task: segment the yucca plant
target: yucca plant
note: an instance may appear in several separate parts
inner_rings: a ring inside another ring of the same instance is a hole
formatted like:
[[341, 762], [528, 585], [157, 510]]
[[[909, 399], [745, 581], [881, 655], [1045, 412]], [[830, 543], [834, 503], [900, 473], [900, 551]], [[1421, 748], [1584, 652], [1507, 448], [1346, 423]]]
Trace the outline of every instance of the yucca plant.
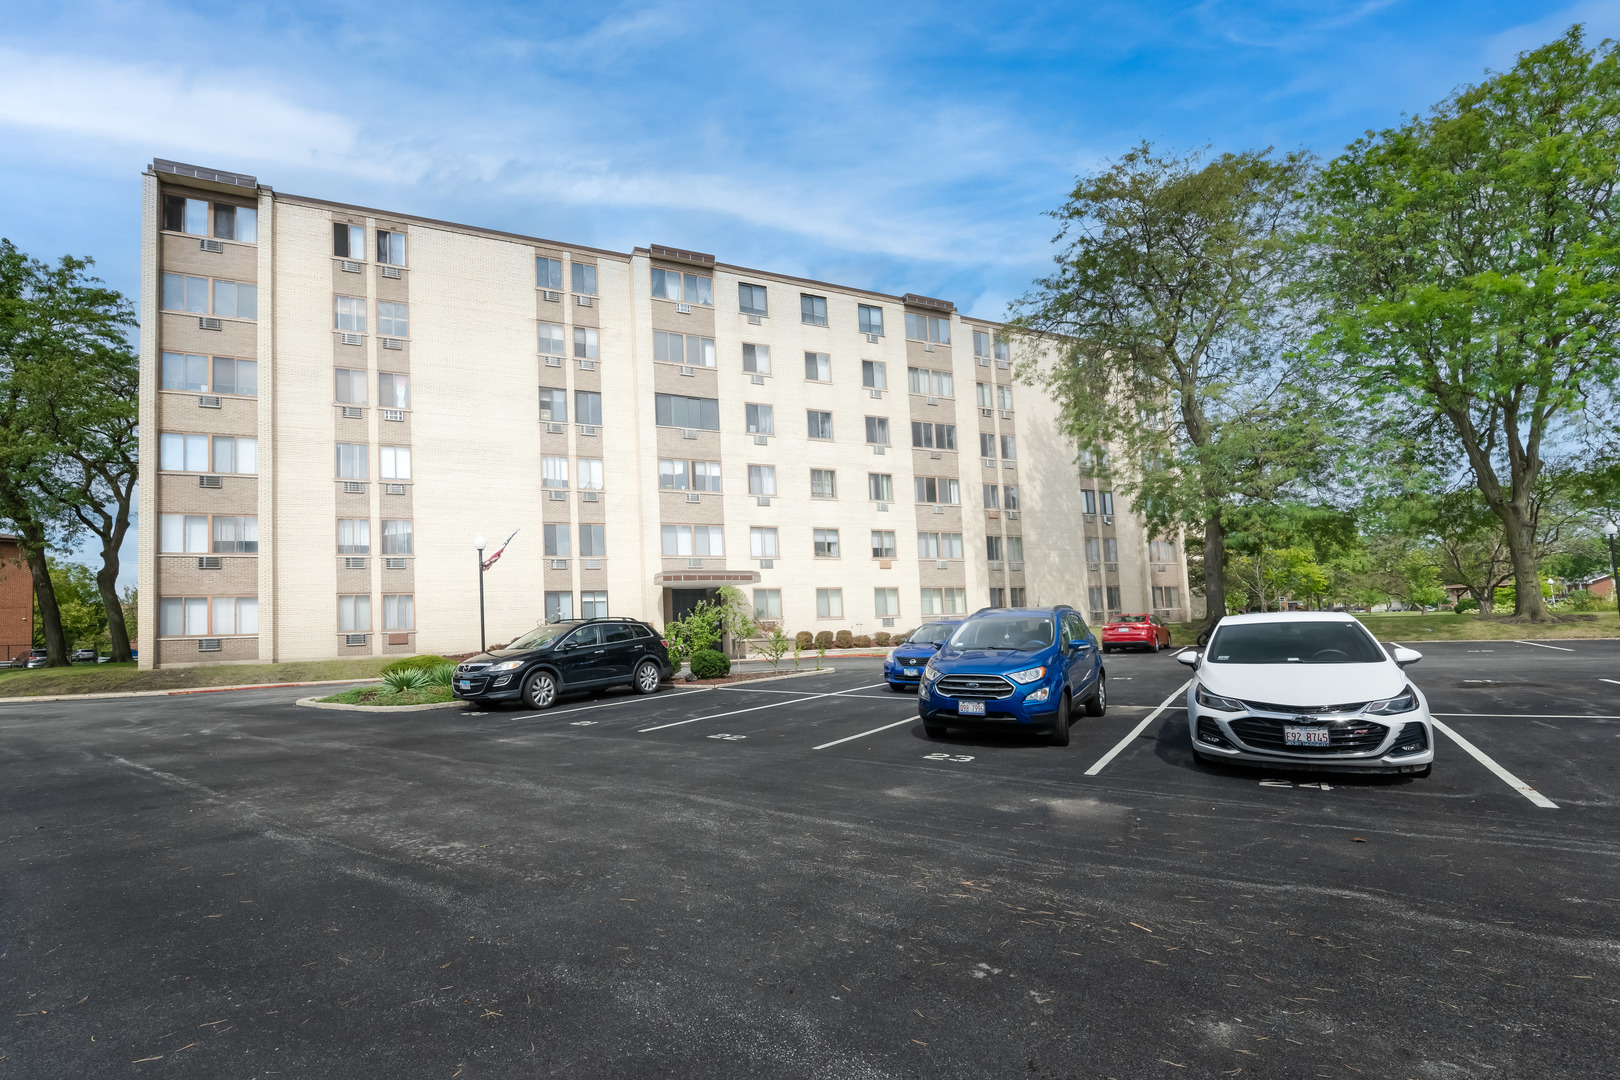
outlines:
[[456, 666], [452, 663], [443, 663], [435, 666], [427, 670], [428, 680], [429, 685], [444, 687], [449, 687], [452, 683]]
[[392, 692], [403, 693], [417, 690], [431, 684], [430, 672], [419, 669], [403, 669], [383, 673], [381, 677], [384, 684]]

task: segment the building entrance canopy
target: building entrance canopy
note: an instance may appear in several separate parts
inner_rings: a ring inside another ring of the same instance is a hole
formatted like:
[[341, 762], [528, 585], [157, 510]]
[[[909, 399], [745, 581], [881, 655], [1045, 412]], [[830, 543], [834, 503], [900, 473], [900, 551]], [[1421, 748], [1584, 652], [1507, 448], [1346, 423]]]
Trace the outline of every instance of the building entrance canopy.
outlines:
[[695, 570], [682, 572], [666, 572], [655, 575], [654, 584], [661, 587], [687, 589], [711, 588], [726, 584], [740, 585], [760, 582], [762, 576], [756, 571], [734, 570], [719, 570], [707, 571]]

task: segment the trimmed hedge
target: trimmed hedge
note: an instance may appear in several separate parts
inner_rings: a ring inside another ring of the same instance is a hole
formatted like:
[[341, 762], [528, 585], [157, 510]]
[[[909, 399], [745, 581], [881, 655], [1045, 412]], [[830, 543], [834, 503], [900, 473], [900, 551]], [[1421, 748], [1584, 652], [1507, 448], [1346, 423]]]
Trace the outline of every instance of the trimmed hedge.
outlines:
[[858, 635], [853, 638], [855, 648], [871, 648], [873, 645], [873, 640], [870, 636], [864, 635]]
[[832, 632], [824, 630], [816, 634], [813, 640], [813, 644], [815, 648], [820, 649], [832, 648], [834, 644], [834, 636]]
[[808, 631], [800, 631], [795, 636], [798, 648], [802, 651], [810, 649], [814, 647], [814, 634]]
[[381, 674], [407, 670], [427, 670], [448, 664], [454, 669], [454, 663], [441, 656], [429, 654], [403, 658], [385, 665], [381, 670]]
[[889, 647], [891, 642], [891, 635], [887, 632], [879, 632], [873, 636], [873, 644], [879, 647]]
[[730, 673], [730, 661], [723, 653], [710, 649], [695, 652], [689, 662], [691, 673], [699, 678], [718, 678]]
[[853, 638], [851, 632], [847, 630], [839, 630], [835, 636], [835, 644], [837, 648], [846, 649], [853, 647]]

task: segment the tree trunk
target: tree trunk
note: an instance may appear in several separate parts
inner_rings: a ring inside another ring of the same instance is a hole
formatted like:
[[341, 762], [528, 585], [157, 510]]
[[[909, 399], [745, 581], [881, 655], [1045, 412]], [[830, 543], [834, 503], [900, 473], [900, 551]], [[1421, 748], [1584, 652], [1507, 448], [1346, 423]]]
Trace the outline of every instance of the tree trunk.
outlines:
[[1528, 618], [1532, 622], [1550, 621], [1541, 593], [1538, 562], [1535, 555], [1533, 527], [1528, 517], [1516, 501], [1508, 501], [1495, 508], [1504, 525], [1504, 535], [1509, 551], [1515, 585], [1515, 616]]
[[36, 524], [19, 522], [19, 545], [27, 562], [33, 581], [34, 592], [40, 610], [47, 654], [46, 667], [66, 666], [70, 664], [64, 632], [45, 553], [45, 540]]
[[122, 603], [116, 591], [116, 583], [120, 568], [119, 551], [129, 525], [129, 503], [127, 497], [118, 500], [109, 531], [102, 535], [102, 565], [96, 576], [98, 589], [108, 616], [111, 662], [127, 662], [131, 660], [128, 628], [124, 618]]
[[1225, 544], [1224, 530], [1218, 511], [1207, 517], [1205, 524], [1204, 559], [1204, 578], [1206, 602], [1206, 619], [1203, 634], [1207, 634], [1226, 613], [1226, 602], [1224, 582]]

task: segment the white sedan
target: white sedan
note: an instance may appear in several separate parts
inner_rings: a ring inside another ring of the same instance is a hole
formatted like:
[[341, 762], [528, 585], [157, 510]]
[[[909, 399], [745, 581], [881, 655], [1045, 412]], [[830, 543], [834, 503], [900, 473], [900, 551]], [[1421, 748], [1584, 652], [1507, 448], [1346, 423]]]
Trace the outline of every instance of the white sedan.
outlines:
[[1427, 776], [1432, 769], [1434, 737], [1427, 701], [1402, 670], [1421, 659], [1421, 653], [1397, 645], [1386, 651], [1358, 621], [1346, 614], [1297, 612], [1229, 616], [1219, 623], [1203, 652], [1184, 650], [1176, 659], [1196, 669], [1187, 694], [1188, 721], [1194, 756], [1200, 763], [1225, 762], [1297, 769], [1397, 773]]

